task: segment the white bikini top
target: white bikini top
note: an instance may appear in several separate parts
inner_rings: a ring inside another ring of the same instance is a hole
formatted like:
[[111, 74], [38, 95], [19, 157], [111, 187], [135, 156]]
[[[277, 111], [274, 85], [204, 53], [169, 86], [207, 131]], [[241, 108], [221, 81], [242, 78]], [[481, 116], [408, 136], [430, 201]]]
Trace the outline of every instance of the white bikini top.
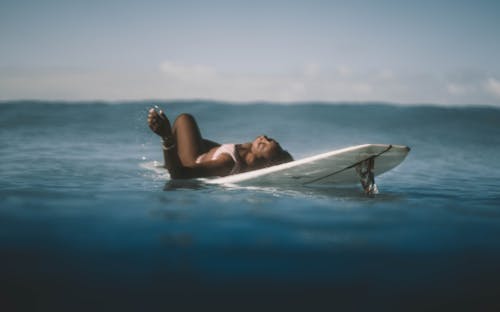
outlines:
[[[222, 154], [228, 154], [233, 160], [235, 164], [232, 170], [231, 170], [230, 174], [235, 174], [240, 172], [241, 170], [241, 162], [236, 148], [236, 144], [222, 144], [214, 153], [211, 159], [211, 160], [215, 160], [216, 159]], [[196, 163], [201, 163], [202, 158], [206, 155], [202, 154], [196, 159]]]

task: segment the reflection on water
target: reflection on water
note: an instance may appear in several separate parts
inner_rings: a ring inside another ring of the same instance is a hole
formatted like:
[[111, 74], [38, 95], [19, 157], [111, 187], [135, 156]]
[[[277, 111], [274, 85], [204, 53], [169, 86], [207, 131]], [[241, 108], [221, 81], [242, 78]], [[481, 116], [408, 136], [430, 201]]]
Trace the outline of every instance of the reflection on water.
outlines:
[[169, 180], [165, 183], [164, 190], [167, 191], [183, 189], [190, 190], [200, 190], [206, 188], [208, 186], [201, 181], [194, 179], [187, 179], [185, 180]]

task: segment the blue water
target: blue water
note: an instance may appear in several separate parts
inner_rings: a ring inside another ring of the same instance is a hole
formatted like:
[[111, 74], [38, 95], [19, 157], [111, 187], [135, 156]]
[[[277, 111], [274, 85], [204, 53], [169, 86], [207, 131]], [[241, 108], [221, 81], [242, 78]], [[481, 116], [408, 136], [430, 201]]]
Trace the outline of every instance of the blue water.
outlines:
[[[173, 305], [192, 306], [214, 303], [247, 307], [264, 303], [278, 307], [319, 304], [334, 308], [388, 309], [497, 308], [500, 304], [500, 109], [483, 107], [448, 108], [428, 106], [404, 106], [377, 104], [334, 104], [308, 103], [292, 105], [257, 104], [235, 105], [213, 102], [180, 102], [86, 103], [6, 102], [0, 104], [0, 300], [21, 309], [33, 310], [114, 308], [167, 309]], [[145, 121], [148, 107], [160, 105], [171, 119], [183, 112], [189, 112], [197, 118], [205, 137], [221, 142], [245, 142], [264, 132], [275, 138], [297, 158], [362, 143], [384, 143], [410, 145], [413, 149], [402, 165], [378, 178], [380, 194], [372, 198], [365, 197], [359, 187], [344, 189], [235, 189], [216, 186], [171, 183], [165, 174], [142, 168], [144, 163], [162, 160], [159, 139], [149, 131]]]

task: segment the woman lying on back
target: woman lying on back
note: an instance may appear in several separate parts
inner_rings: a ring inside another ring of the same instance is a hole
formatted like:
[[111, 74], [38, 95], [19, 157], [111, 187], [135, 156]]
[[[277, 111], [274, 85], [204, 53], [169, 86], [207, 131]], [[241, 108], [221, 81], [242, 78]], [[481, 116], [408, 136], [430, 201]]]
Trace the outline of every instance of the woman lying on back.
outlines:
[[293, 160], [292, 156], [286, 151], [282, 149], [278, 142], [264, 135], [259, 136], [252, 142], [240, 144], [220, 144], [202, 138], [200, 131], [194, 117], [188, 114], [182, 114], [177, 117], [172, 128], [168, 119], [164, 113], [151, 108], [148, 115], [148, 124], [151, 130], [161, 137], [164, 157], [166, 167], [173, 179], [184, 179], [213, 176], [224, 176], [263, 168], [291, 161]]

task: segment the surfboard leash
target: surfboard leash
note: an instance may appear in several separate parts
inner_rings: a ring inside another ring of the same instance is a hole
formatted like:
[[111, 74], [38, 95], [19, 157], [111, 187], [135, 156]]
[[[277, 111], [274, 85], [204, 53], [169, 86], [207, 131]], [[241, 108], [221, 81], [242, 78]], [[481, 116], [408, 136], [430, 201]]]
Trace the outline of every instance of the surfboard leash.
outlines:
[[324, 176], [302, 184], [304, 185], [311, 184], [313, 183], [329, 177], [340, 173], [353, 168], [361, 164], [366, 161], [371, 160], [369, 159], [374, 159], [387, 152], [393, 147], [391, 143], [386, 149], [375, 155], [373, 155], [362, 160], [342, 169], [326, 175]]

